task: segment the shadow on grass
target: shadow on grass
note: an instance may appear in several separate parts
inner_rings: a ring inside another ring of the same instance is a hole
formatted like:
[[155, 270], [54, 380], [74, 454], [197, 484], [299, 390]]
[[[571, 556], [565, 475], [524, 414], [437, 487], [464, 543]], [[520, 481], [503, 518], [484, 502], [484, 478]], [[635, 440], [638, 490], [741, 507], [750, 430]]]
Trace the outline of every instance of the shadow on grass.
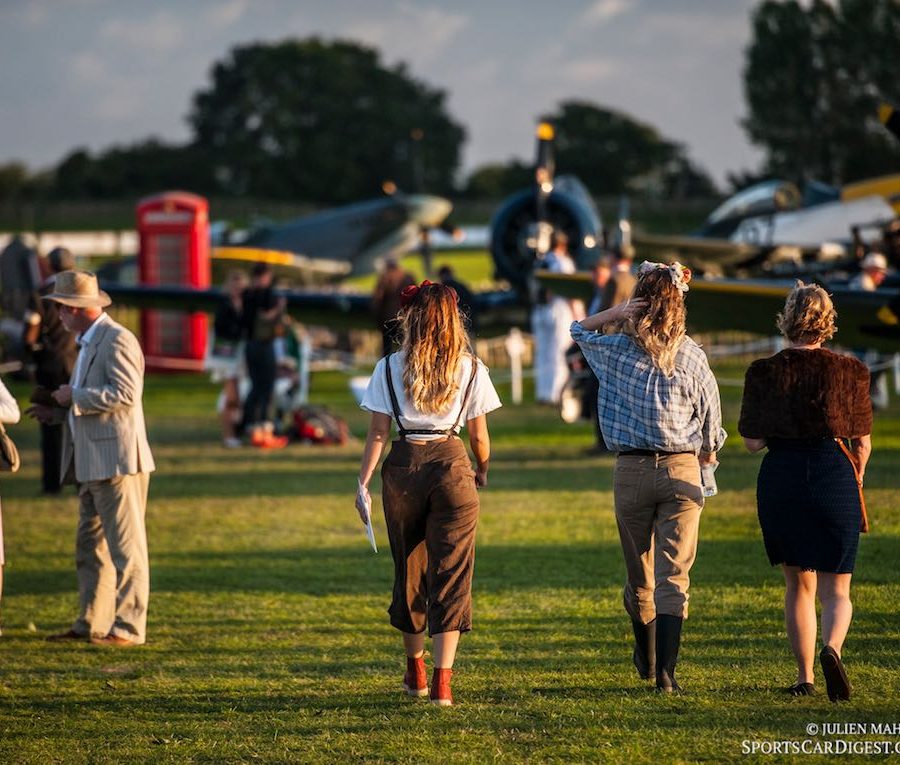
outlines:
[[[393, 567], [389, 555], [370, 556], [357, 546], [341, 547], [236, 551], [154, 552], [151, 558], [152, 592], [260, 592], [310, 595], [359, 594], [388, 596]], [[555, 545], [480, 545], [476, 551], [475, 594], [499, 594], [560, 589], [589, 594], [603, 588], [618, 588], [625, 581], [622, 554], [617, 543]], [[780, 586], [780, 575], [770, 568], [760, 545], [751, 540], [712, 540], [701, 540], [697, 561], [692, 572], [693, 588], [740, 586], [749, 587]], [[72, 591], [75, 585], [74, 570], [51, 569], [29, 570], [26, 576], [9, 577], [7, 589], [10, 595], [56, 594]], [[873, 540], [880, 560], [900, 560], [900, 538], [889, 537]], [[896, 584], [896, 576], [884, 572], [884, 582]], [[859, 580], [865, 582], [865, 567]]]

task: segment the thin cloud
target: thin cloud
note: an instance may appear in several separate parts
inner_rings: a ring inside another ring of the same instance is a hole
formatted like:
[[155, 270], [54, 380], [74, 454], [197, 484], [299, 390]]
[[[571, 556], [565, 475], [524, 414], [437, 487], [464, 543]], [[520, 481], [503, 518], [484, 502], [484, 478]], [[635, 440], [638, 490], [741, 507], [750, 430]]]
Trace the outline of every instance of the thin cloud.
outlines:
[[206, 23], [217, 30], [229, 27], [233, 25], [244, 17], [250, 6], [248, 0], [232, 0], [229, 2], [224, 2], [216, 4], [207, 11], [204, 17]]
[[379, 15], [379, 18], [357, 18], [346, 27], [346, 33], [340, 36], [362, 41], [392, 55], [391, 57], [416, 65], [426, 65], [446, 53], [469, 24], [467, 17], [434, 7], [419, 7], [409, 3], [400, 3], [393, 16]]
[[620, 16], [631, 11], [636, 5], [635, 0], [596, 0], [581, 16], [581, 23], [590, 26], [596, 26], [605, 24], [615, 17]]
[[177, 18], [167, 11], [159, 11], [151, 17], [132, 20], [118, 19], [110, 19], [100, 28], [100, 36], [102, 40], [129, 48], [155, 54], [165, 54], [173, 51], [185, 44], [185, 20]]
[[573, 84], [578, 85], [592, 84], [615, 77], [619, 74], [619, 68], [613, 61], [598, 57], [596, 58], [584, 58], [568, 62], [562, 66], [561, 73], [564, 78]]

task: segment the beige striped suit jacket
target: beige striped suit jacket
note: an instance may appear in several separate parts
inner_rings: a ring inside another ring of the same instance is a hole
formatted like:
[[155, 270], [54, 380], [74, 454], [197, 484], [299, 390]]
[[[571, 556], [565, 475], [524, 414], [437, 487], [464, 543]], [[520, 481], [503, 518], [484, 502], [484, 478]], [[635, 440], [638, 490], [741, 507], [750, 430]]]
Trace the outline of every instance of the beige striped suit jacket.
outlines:
[[76, 367], [80, 380], [72, 379], [72, 426], [67, 415], [63, 420], [62, 474], [64, 483], [107, 480], [116, 476], [153, 472], [155, 466], [147, 438], [142, 403], [144, 368], [144, 355], [133, 333], [107, 317], [107, 321], [98, 327], [90, 342], [79, 351], [86, 355]]

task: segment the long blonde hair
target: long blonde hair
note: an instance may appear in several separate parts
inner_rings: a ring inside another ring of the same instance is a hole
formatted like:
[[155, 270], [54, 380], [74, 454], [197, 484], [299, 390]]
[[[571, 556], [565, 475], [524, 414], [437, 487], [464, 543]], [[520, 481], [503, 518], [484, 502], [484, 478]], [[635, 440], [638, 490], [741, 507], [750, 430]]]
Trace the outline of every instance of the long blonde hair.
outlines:
[[646, 310], [623, 324], [622, 330], [631, 337], [639, 347], [649, 355], [654, 365], [669, 377], [674, 373], [676, 356], [686, 335], [686, 312], [683, 293], [673, 282], [668, 268], [661, 268], [640, 275], [631, 299], [644, 299], [647, 303]]
[[405, 395], [417, 411], [427, 414], [442, 414], [448, 411], [459, 389], [459, 369], [462, 356], [469, 348], [468, 338], [459, 312], [457, 295], [453, 289], [443, 284], [422, 284], [408, 306], [402, 310], [399, 318], [405, 362], [403, 380]]

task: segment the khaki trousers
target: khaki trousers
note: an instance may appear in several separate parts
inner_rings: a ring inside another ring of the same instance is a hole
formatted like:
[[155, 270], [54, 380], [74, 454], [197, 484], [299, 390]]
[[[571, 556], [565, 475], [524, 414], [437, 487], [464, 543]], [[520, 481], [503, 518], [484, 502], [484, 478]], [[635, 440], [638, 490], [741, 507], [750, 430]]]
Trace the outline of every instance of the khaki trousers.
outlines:
[[79, 483], [79, 519], [76, 540], [76, 567], [79, 586], [80, 614], [72, 628], [76, 633], [102, 637], [110, 633], [142, 645], [145, 641], [149, 588], [149, 566], [145, 519], [149, 473], [138, 473], [101, 481]]
[[654, 619], [658, 613], [686, 618], [688, 613], [689, 572], [696, 554], [700, 516], [703, 502], [698, 458], [691, 453], [653, 456], [618, 456], [614, 476], [615, 513], [626, 566], [626, 583], [623, 597], [625, 609], [633, 620], [646, 624]]

